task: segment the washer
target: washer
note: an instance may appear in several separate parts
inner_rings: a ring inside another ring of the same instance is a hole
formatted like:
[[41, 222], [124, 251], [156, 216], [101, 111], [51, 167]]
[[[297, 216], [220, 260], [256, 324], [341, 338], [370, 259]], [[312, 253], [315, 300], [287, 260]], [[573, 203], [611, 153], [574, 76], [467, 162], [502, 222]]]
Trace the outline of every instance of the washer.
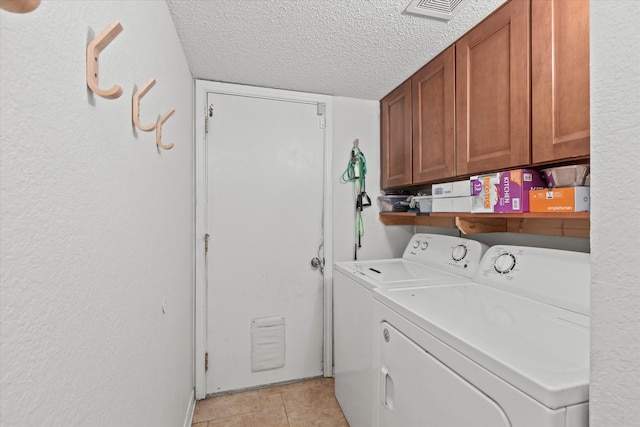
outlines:
[[487, 246], [479, 242], [457, 237], [419, 233], [411, 238], [401, 258], [383, 260], [334, 263], [334, 368], [336, 397], [351, 427], [370, 427], [372, 422], [374, 389], [372, 380], [373, 374], [372, 353], [373, 343], [372, 290], [379, 289], [439, 285], [468, 281], [478, 267]]
[[390, 289], [375, 289], [373, 310], [377, 333], [374, 348], [376, 395], [372, 426], [435, 426], [462, 427], [470, 426], [511, 427], [588, 427], [590, 258], [589, 254], [538, 248], [499, 245], [488, 249], [474, 278], [467, 283], [450, 284], [438, 287]]

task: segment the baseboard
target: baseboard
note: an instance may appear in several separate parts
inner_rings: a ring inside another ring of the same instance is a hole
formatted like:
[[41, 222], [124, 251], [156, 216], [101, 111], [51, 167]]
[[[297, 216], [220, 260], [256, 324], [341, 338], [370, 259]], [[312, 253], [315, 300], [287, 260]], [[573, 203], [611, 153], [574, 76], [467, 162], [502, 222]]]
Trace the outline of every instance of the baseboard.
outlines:
[[206, 395], [205, 399], [244, 392], [262, 389], [271, 387], [291, 384], [317, 379], [323, 378], [325, 376], [321, 375], [319, 376], [307, 377], [271, 383], [263, 384], [241, 388], [212, 393]]
[[183, 427], [190, 427], [192, 424], [195, 408], [196, 403], [195, 396], [195, 391], [196, 390], [192, 389], [188, 407]]

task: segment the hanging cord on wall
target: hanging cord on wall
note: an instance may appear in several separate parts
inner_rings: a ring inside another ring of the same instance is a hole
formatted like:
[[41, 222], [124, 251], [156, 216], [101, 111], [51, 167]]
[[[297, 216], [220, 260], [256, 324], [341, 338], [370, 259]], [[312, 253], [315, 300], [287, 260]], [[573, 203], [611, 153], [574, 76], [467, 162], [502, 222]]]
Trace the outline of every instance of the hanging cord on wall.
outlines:
[[365, 179], [367, 170], [365, 156], [359, 148], [359, 140], [355, 139], [348, 165], [341, 177], [341, 182], [345, 183], [350, 182], [354, 182], [355, 215], [354, 234], [355, 238], [354, 251], [354, 260], [357, 260], [357, 256], [358, 250], [361, 246], [361, 240], [364, 233], [364, 224], [362, 218], [362, 212], [365, 207], [371, 206], [371, 201], [366, 192], [366, 183]]

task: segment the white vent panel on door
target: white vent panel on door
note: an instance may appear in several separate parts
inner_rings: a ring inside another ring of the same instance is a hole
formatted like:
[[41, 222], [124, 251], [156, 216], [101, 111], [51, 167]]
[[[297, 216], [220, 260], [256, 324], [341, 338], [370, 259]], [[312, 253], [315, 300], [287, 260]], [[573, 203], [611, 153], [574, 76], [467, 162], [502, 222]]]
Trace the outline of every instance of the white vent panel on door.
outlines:
[[252, 371], [254, 372], [270, 370], [284, 367], [285, 363], [285, 321], [283, 316], [272, 316], [274, 317], [258, 318], [252, 319], [251, 326], [251, 353]]

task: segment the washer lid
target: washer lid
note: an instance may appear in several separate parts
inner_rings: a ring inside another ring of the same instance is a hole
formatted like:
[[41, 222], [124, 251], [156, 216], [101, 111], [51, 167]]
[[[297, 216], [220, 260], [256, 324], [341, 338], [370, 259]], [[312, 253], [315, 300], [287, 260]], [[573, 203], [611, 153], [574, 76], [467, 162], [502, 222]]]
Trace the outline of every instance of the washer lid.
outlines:
[[589, 367], [589, 317], [492, 288], [477, 284], [469, 283], [440, 287], [389, 289], [378, 290], [374, 294], [377, 299], [420, 327], [551, 409], [588, 401]]
[[[361, 261], [334, 263], [337, 269], [356, 278], [364, 280], [367, 287], [371, 289], [376, 288], [384, 288], [394, 286], [410, 286], [427, 285], [435, 283], [439, 284], [464, 282], [468, 279], [456, 274], [451, 273], [435, 268], [430, 267], [414, 262], [401, 259], [386, 259], [388, 260], [366, 261]], [[364, 281], [359, 280], [360, 284]]]

